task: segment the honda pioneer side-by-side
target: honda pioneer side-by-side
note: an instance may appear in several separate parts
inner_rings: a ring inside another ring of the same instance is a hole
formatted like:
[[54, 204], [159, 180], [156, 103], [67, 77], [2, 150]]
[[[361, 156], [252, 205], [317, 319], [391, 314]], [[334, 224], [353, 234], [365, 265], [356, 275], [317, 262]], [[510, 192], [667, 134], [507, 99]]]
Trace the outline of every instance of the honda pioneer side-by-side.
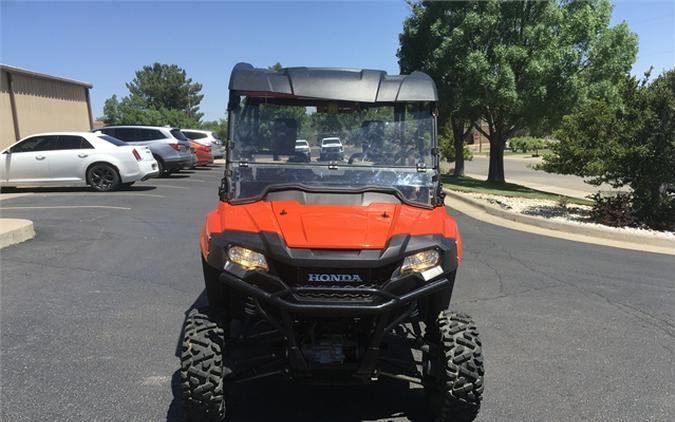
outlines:
[[[433, 420], [442, 422], [472, 420], [478, 412], [483, 392], [483, 368], [481, 346], [476, 326], [469, 316], [448, 310], [456, 272], [461, 261], [462, 245], [457, 225], [445, 209], [439, 174], [436, 117], [437, 92], [433, 80], [425, 74], [390, 75], [378, 70], [297, 67], [274, 71], [239, 63], [233, 69], [229, 84], [227, 160], [217, 208], [208, 214], [199, 240], [209, 307], [192, 310], [187, 317], [182, 348], [181, 370], [184, 405], [189, 421], [220, 421], [226, 419], [228, 393], [239, 384], [274, 375], [298, 382], [327, 384], [370, 383], [386, 377], [423, 386]], [[298, 140], [306, 140], [310, 151], [298, 151]], [[328, 155], [328, 146], [341, 150]], [[331, 146], [325, 139], [339, 139]]]

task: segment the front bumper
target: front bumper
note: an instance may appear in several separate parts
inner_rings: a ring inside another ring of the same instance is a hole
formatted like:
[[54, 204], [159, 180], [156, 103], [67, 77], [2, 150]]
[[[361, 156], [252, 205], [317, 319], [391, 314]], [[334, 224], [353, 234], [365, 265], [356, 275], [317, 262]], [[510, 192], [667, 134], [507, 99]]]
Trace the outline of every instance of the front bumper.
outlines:
[[[278, 278], [262, 273], [249, 271], [246, 280], [227, 272], [221, 273], [220, 279], [225, 285], [257, 300], [261, 303], [270, 305], [282, 311], [309, 316], [330, 317], [348, 317], [371, 316], [388, 313], [398, 307], [403, 307], [414, 301], [442, 290], [452, 288], [453, 280], [446, 276], [441, 276], [429, 282], [425, 282], [415, 274], [390, 281], [377, 288], [349, 287], [298, 287], [288, 286]], [[369, 299], [347, 301], [326, 299], [305, 299], [301, 298], [303, 294], [319, 295], [324, 294], [331, 294], [369, 296]]]

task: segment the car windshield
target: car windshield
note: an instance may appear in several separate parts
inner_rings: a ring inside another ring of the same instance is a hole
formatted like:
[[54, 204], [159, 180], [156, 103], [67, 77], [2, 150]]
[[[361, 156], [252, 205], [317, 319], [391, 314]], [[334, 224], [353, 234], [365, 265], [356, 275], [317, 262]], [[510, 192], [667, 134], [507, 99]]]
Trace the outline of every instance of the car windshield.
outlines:
[[[257, 200], [274, 186], [300, 185], [309, 189], [378, 190], [393, 190], [405, 201], [429, 206], [433, 192], [434, 158], [432, 154], [434, 142], [432, 106], [428, 103], [383, 104], [332, 102], [328, 101], [250, 97], [242, 97], [230, 105], [230, 147], [228, 164], [231, 168], [230, 201]], [[309, 146], [305, 153], [297, 151], [295, 147]]]
[[170, 132], [174, 138], [179, 140], [182, 141], [188, 141], [188, 139], [183, 133], [183, 132], [178, 129], [171, 129]]

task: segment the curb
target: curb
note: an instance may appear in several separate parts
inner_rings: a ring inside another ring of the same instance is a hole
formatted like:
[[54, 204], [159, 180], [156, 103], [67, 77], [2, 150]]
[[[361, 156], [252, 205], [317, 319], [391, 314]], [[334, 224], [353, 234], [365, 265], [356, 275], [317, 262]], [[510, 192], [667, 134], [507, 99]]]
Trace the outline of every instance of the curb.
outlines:
[[0, 218], [0, 249], [4, 248], [8, 246], [20, 243], [35, 237], [35, 232], [33, 222], [29, 220], [8, 218]]
[[616, 233], [608, 229], [604, 229], [592, 227], [585, 227], [580, 225], [563, 223], [563, 222], [547, 220], [536, 217], [519, 214], [489, 206], [481, 202], [477, 201], [453, 191], [444, 188], [444, 192], [451, 198], [480, 209], [488, 214], [504, 219], [542, 228], [567, 233], [572, 233], [580, 235], [616, 241], [643, 245], [647, 245], [662, 248], [673, 248], [675, 251], [675, 240], [658, 238], [642, 234]]

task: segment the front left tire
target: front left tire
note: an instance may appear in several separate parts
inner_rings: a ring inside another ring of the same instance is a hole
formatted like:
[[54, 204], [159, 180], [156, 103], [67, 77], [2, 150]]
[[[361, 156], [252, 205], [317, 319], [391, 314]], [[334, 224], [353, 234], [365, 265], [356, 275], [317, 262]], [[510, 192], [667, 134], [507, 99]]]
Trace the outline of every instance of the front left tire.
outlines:
[[121, 184], [121, 179], [116, 169], [112, 165], [105, 163], [96, 163], [87, 170], [87, 181], [89, 185], [94, 191], [103, 192], [113, 191], [119, 188]]
[[181, 354], [181, 382], [186, 420], [190, 422], [221, 422], [225, 420], [226, 412], [226, 390], [227, 380], [232, 372], [230, 368], [224, 364], [223, 356], [225, 348], [224, 331], [221, 320], [211, 311], [207, 309], [193, 309], [187, 316]]

